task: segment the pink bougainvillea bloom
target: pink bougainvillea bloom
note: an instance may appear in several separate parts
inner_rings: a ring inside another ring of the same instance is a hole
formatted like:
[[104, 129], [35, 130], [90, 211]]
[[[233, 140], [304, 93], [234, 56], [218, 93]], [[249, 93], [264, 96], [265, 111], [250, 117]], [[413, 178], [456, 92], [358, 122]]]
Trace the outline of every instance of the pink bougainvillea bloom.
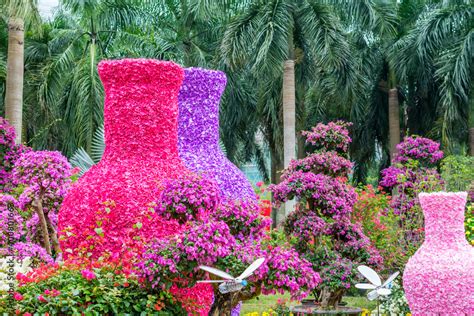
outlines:
[[40, 302], [47, 302], [47, 301], [42, 295], [38, 295], [37, 298]]
[[24, 300], [22, 299], [24, 298], [23, 295], [17, 292], [15, 292], [13, 296], [14, 299], [18, 301]]
[[96, 278], [96, 277], [95, 273], [89, 270], [86, 269], [81, 271], [82, 276], [89, 281], [95, 278]]
[[32, 314], [28, 312], [27, 312], [22, 315], [24, 316], [32, 316]]
[[440, 315], [446, 316], [463, 315], [474, 315], [474, 248], [469, 245], [465, 237], [464, 226], [464, 213], [466, 202], [467, 192], [455, 193], [438, 192], [429, 194], [421, 193], [419, 199], [425, 218], [425, 241], [415, 254], [408, 262], [405, 268], [403, 278], [403, 285], [410, 308], [413, 316]]
[[259, 187], [263, 186], [264, 183], [261, 181], [260, 181], [256, 183], [256, 186]]

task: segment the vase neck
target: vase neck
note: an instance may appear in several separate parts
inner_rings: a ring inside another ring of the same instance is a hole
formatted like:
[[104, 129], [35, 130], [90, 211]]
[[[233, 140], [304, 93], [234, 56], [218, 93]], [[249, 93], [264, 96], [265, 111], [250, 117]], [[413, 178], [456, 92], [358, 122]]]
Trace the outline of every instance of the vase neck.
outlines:
[[180, 151], [187, 151], [191, 150], [196, 151], [212, 149], [216, 149], [219, 145], [219, 108], [220, 100], [226, 84], [226, 77], [223, 72], [203, 69], [199, 68], [189, 68], [185, 70], [184, 80], [179, 93], [179, 120], [178, 124], [179, 144]]
[[465, 238], [464, 219], [464, 214], [467, 194], [464, 192], [462, 193], [443, 193], [421, 194], [419, 196], [421, 207], [422, 205], [425, 221], [425, 241], [428, 243], [435, 243], [439, 245], [443, 244], [447, 245], [457, 243], [467, 243]]
[[161, 153], [163, 159], [177, 157], [177, 120], [178, 112], [177, 99], [179, 90], [183, 77], [183, 69], [174, 63], [154, 60], [140, 59], [124, 59], [122, 60], [103, 61], [99, 65], [99, 73], [105, 89], [104, 122], [106, 147], [104, 157], [112, 156], [122, 159], [135, 159], [139, 157], [144, 161], [148, 157], [147, 153], [151, 151]]

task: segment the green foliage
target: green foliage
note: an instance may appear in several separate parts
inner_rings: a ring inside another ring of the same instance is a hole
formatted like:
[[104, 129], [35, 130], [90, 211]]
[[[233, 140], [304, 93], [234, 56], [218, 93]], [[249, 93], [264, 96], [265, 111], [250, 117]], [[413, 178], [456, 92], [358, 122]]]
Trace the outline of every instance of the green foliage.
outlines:
[[474, 203], [470, 203], [467, 207], [465, 217], [465, 227], [466, 237], [469, 243], [474, 246]]
[[463, 156], [451, 155], [443, 159], [441, 163], [441, 175], [446, 183], [446, 190], [451, 191], [469, 191], [471, 186], [474, 181], [474, 157], [467, 156]]
[[[139, 284], [136, 277], [128, 277], [111, 268], [105, 267], [89, 270], [96, 276], [92, 279], [87, 280], [78, 268], [72, 268], [60, 267], [58, 271], [32, 282], [20, 286], [16, 291], [23, 296], [21, 300], [15, 299], [14, 308], [22, 313], [29, 312], [33, 314], [47, 312], [51, 315], [80, 315], [84, 313], [88, 315], [170, 315], [186, 315], [186, 313], [169, 293], [157, 291], [153, 293], [145, 291]], [[2, 298], [0, 306], [8, 306], [8, 298]]]
[[365, 235], [368, 236], [372, 244], [377, 248], [384, 260], [384, 267], [389, 270], [393, 268], [401, 266], [407, 259], [403, 259], [403, 252], [397, 239], [401, 238], [400, 231], [397, 220], [397, 217], [390, 208], [390, 196], [383, 192], [373, 188], [371, 185], [357, 188], [358, 199], [354, 206], [352, 216], [353, 221], [361, 224]]

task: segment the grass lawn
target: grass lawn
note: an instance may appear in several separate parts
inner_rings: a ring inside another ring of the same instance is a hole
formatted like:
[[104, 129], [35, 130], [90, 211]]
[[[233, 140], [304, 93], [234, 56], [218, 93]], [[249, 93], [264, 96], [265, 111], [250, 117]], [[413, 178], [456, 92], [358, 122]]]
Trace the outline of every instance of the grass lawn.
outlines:
[[[241, 311], [241, 315], [252, 312], [257, 312], [261, 313], [275, 306], [278, 299], [281, 298], [289, 300], [290, 296], [288, 293], [284, 295], [262, 295], [255, 299], [248, 301], [244, 303]], [[368, 301], [366, 297], [358, 296], [356, 297], [344, 297], [343, 301], [347, 302], [348, 306], [363, 308], [368, 309], [372, 309], [376, 308], [376, 301]], [[290, 302], [290, 305], [299, 305], [299, 302]]]

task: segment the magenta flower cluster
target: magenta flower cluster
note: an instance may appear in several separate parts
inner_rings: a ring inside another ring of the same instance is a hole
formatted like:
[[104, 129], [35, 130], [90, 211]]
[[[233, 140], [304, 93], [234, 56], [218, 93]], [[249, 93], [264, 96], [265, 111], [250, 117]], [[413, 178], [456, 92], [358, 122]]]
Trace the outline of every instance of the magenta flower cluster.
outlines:
[[317, 174], [310, 172], [297, 171], [290, 174], [279, 184], [268, 186], [273, 193], [274, 198], [277, 203], [285, 202], [295, 197], [302, 198], [309, 201], [314, 211], [318, 211], [321, 215], [331, 216], [337, 220], [345, 217], [352, 211], [352, 207], [357, 199], [357, 195], [353, 187], [336, 178], [322, 174]]
[[16, 145], [14, 140], [15, 138], [15, 132], [14, 127], [10, 125], [6, 119], [0, 117], [0, 161], [3, 161], [0, 165], [0, 192], [9, 192], [13, 187], [13, 178], [12, 171], [15, 162], [21, 154], [21, 153], [30, 149], [22, 145]]
[[314, 145], [317, 149], [321, 149], [331, 151], [337, 151], [345, 153], [349, 150], [349, 146], [352, 141], [351, 137], [349, 135], [348, 127], [350, 127], [353, 123], [342, 121], [337, 121], [335, 122], [330, 122], [327, 124], [320, 123], [313, 127], [311, 131], [303, 131], [302, 135], [306, 137], [308, 143]]
[[66, 158], [60, 152], [54, 151], [30, 151], [22, 154], [15, 163], [13, 171], [14, 185], [23, 185], [25, 189], [19, 198], [20, 208], [25, 209], [33, 201], [41, 198], [44, 212], [46, 213], [52, 210], [57, 212], [62, 201], [70, 186], [71, 182], [70, 178], [72, 174], [70, 165]]
[[395, 158], [394, 162], [406, 163], [411, 159], [420, 161], [424, 165], [428, 166], [433, 165], [440, 161], [443, 157], [443, 153], [440, 149], [440, 144], [430, 139], [417, 136], [408, 136], [404, 138], [403, 142], [397, 145], [398, 152]]
[[349, 160], [339, 155], [333, 151], [324, 151], [311, 154], [304, 158], [297, 160], [292, 160], [289, 165], [285, 170], [281, 177], [283, 179], [287, 178], [291, 174], [297, 171], [311, 172], [316, 174], [323, 173], [333, 177], [341, 177], [345, 176], [351, 172], [353, 165]]
[[222, 203], [212, 215], [212, 219], [225, 221], [230, 230], [231, 234], [237, 239], [242, 242], [257, 240], [257, 241], [264, 237], [265, 233], [265, 229], [270, 227], [271, 223], [271, 219], [268, 217], [262, 217], [257, 211], [259, 208], [258, 204], [252, 200], [244, 201], [246, 200], [233, 203]]
[[162, 217], [166, 219], [175, 219], [182, 223], [189, 221], [202, 219], [210, 213], [214, 213], [220, 200], [220, 191], [216, 182], [192, 173], [188, 173], [177, 179], [165, 179], [162, 184], [163, 188], [156, 203], [155, 211]]
[[375, 265], [382, 264], [382, 258], [359, 227], [349, 221], [353, 206], [357, 199], [357, 194], [354, 188], [347, 183], [347, 178], [353, 165], [346, 157], [351, 140], [348, 129], [349, 123], [339, 121], [326, 124], [320, 123], [309, 132], [303, 132], [308, 141], [317, 151], [300, 160], [292, 161], [287, 169], [283, 171], [280, 184], [268, 186], [277, 204], [296, 198], [297, 200], [296, 208], [286, 219], [283, 225], [285, 234], [290, 237], [296, 250], [311, 261], [313, 270], [320, 273], [323, 281], [321, 286], [328, 286], [335, 291], [339, 288], [343, 290], [348, 288], [349, 282], [353, 276], [352, 265], [365, 263]]

